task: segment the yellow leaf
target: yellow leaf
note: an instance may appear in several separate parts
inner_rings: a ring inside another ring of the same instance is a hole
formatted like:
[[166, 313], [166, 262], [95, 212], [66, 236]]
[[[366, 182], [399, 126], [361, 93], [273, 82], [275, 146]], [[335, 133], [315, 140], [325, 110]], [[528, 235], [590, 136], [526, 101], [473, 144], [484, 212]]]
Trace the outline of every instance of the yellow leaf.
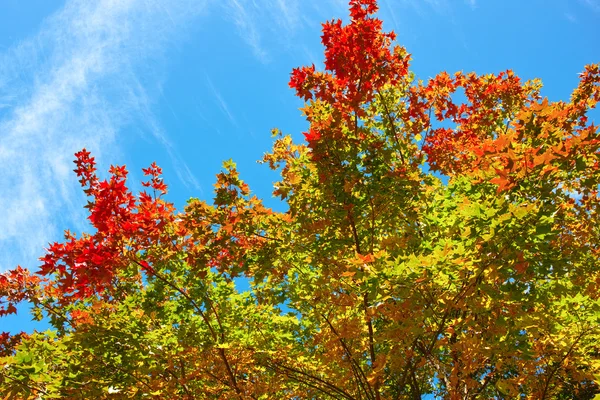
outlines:
[[294, 185], [295, 185], [301, 182], [301, 177], [294, 173], [289, 173], [287, 176], [287, 180], [289, 184]]

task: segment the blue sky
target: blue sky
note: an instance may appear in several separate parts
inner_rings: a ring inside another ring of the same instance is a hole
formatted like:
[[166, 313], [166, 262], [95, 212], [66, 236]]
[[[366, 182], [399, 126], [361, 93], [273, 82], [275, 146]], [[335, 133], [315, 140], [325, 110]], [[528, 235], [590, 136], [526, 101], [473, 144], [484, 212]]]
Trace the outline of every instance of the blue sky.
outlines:
[[[271, 196], [271, 185], [277, 175], [255, 162], [271, 147], [270, 130], [276, 127], [300, 140], [307, 126], [298, 109], [303, 104], [286, 85], [292, 68], [322, 61], [319, 24], [328, 19], [347, 16], [346, 0], [0, 0], [0, 272], [18, 265], [34, 267], [48, 242], [60, 240], [64, 229], [85, 230], [85, 200], [72, 170], [73, 153], [84, 147], [93, 152], [103, 173], [110, 164], [127, 164], [133, 188], [139, 188], [142, 168], [155, 161], [164, 168], [166, 182], [170, 185], [169, 199], [181, 208], [189, 197], [211, 198], [214, 178], [223, 160], [233, 158], [250, 187], [271, 206], [280, 206]], [[488, 73], [512, 69], [524, 79], [540, 77], [546, 85], [542, 93], [552, 100], [567, 99], [585, 63], [600, 62], [600, 0], [379, 0], [384, 27], [397, 33], [399, 42], [413, 55], [413, 71], [423, 80], [443, 70]], [[12, 329], [26, 326], [23, 317], [1, 321]]]

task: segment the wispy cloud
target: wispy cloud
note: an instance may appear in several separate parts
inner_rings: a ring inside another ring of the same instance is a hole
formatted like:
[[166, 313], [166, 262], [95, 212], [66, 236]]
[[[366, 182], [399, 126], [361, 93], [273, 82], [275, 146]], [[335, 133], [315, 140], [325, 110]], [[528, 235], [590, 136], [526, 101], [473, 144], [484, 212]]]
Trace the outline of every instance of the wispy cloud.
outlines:
[[57, 239], [62, 228], [81, 226], [81, 198], [72, 169], [72, 153], [85, 146], [101, 159], [103, 155], [118, 152], [118, 138], [136, 118], [146, 118], [148, 129], [169, 152], [180, 177], [187, 185], [198, 186], [187, 166], [181, 161], [149, 110], [152, 102], [147, 90], [155, 90], [163, 72], [160, 67], [166, 47], [185, 27], [193, 16], [201, 12], [206, 4], [192, 0], [73, 0], [67, 2], [64, 8], [44, 22], [38, 34], [0, 54], [0, 211], [0, 270], [12, 267], [18, 262], [32, 262], [49, 239]]
[[344, 0], [323, 0], [317, 1], [285, 0], [262, 0], [258, 2], [254, 0], [224, 0], [221, 4], [225, 13], [234, 23], [241, 37], [252, 49], [254, 54], [261, 62], [266, 63], [270, 62], [272, 58], [269, 44], [275, 43], [280, 47], [291, 48], [296, 46], [296, 33], [303, 27], [307, 25], [319, 27], [324, 20], [334, 17], [345, 17], [348, 12], [348, 2]]
[[577, 19], [572, 13], [566, 12], [565, 11], [564, 16], [569, 22], [573, 23], [577, 23]]
[[268, 61], [268, 54], [264, 47], [263, 47], [261, 35], [259, 31], [257, 18], [254, 12], [257, 8], [256, 4], [248, 4], [248, 2], [244, 0], [230, 0], [223, 3], [223, 5], [233, 20], [241, 36], [252, 49], [256, 57], [258, 57], [261, 61], [266, 62]]
[[600, 12], [600, 1], [598, 0], [580, 0], [583, 4], [595, 12]]
[[391, 6], [390, 1], [391, 0], [381, 0], [380, 3], [381, 7], [389, 14], [391, 18], [391, 22], [392, 22], [394, 27], [398, 27], [399, 25], [398, 19], [394, 10], [394, 7]]
[[211, 93], [218, 105], [222, 112], [227, 118], [231, 123], [231, 124], [237, 128], [239, 128], [238, 124], [235, 117], [231, 111], [227, 103], [223, 98], [219, 91], [216, 88], [209, 76], [205, 75], [206, 82], [209, 89]]

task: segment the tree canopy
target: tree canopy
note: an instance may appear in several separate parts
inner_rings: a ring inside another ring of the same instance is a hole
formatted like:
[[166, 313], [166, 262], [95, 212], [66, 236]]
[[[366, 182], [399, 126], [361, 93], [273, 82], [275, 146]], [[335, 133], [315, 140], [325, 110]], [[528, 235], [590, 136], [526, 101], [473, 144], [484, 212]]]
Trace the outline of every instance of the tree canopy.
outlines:
[[232, 161], [225, 162], [217, 178], [213, 203], [191, 198], [182, 212], [166, 200], [167, 187], [156, 164], [144, 170], [147, 190], [136, 194], [128, 189], [126, 167], [113, 166], [106, 181], [97, 177], [94, 159], [85, 149], [76, 154], [75, 171], [87, 196], [92, 232], [79, 235], [66, 231], [64, 241], [51, 244], [35, 272], [19, 267], [0, 275], [0, 316], [15, 313], [18, 302], [30, 304], [34, 318], [51, 322], [52, 330], [0, 336], [0, 395], [16, 399], [44, 398], [321, 399], [375, 400], [420, 398], [426, 394], [449, 399], [497, 398], [590, 399], [600, 392], [600, 167], [600, 140], [597, 127], [588, 121], [587, 113], [600, 99], [599, 65], [586, 66], [569, 101], [551, 102], [541, 96], [539, 80], [523, 82], [511, 71], [487, 75], [442, 72], [427, 81], [417, 80], [410, 70], [410, 54], [395, 42], [394, 32], [383, 32], [375, 0], [350, 0], [350, 21], [333, 20], [323, 24], [324, 70], [319, 72], [314, 65], [293, 69], [289, 85], [306, 103], [302, 110], [310, 126], [302, 144], [275, 130], [273, 148], [261, 161], [281, 173], [272, 193], [285, 203], [285, 212], [266, 208], [245, 184]]

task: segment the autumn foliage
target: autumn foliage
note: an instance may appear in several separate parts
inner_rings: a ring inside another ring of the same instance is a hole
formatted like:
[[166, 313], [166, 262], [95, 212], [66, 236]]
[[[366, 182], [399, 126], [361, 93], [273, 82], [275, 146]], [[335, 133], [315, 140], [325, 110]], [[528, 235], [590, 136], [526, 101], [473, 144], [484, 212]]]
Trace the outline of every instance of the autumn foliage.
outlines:
[[0, 335], [0, 393], [8, 398], [361, 399], [413, 399], [428, 394], [447, 399], [499, 398], [590, 399], [600, 392], [600, 168], [600, 137], [586, 114], [600, 99], [599, 65], [586, 66], [569, 102], [550, 102], [540, 94], [540, 81], [522, 82], [511, 70], [494, 75], [443, 72], [426, 82], [416, 80], [410, 69], [410, 54], [394, 43], [395, 34], [383, 32], [375, 0], [350, 0], [350, 23], [335, 20], [323, 24], [324, 72], [313, 66], [293, 69], [289, 85], [306, 104], [302, 110], [310, 125], [302, 145], [274, 130], [274, 147], [261, 161], [282, 173], [272, 192], [285, 203], [287, 212], [268, 210], [241, 179], [233, 162], [226, 162], [218, 175], [213, 203], [192, 198], [181, 212], [165, 199], [167, 189], [156, 164], [145, 170], [147, 190], [134, 195], [127, 187], [125, 167], [112, 167], [107, 181], [98, 178], [93, 157], [85, 149], [76, 154], [76, 173], [89, 200], [87, 207], [94, 232], [78, 236], [67, 231], [63, 242], [50, 244], [35, 274], [20, 267], [0, 275], [0, 316], [15, 313], [18, 302], [29, 302], [34, 318], [51, 321], [51, 331]]

